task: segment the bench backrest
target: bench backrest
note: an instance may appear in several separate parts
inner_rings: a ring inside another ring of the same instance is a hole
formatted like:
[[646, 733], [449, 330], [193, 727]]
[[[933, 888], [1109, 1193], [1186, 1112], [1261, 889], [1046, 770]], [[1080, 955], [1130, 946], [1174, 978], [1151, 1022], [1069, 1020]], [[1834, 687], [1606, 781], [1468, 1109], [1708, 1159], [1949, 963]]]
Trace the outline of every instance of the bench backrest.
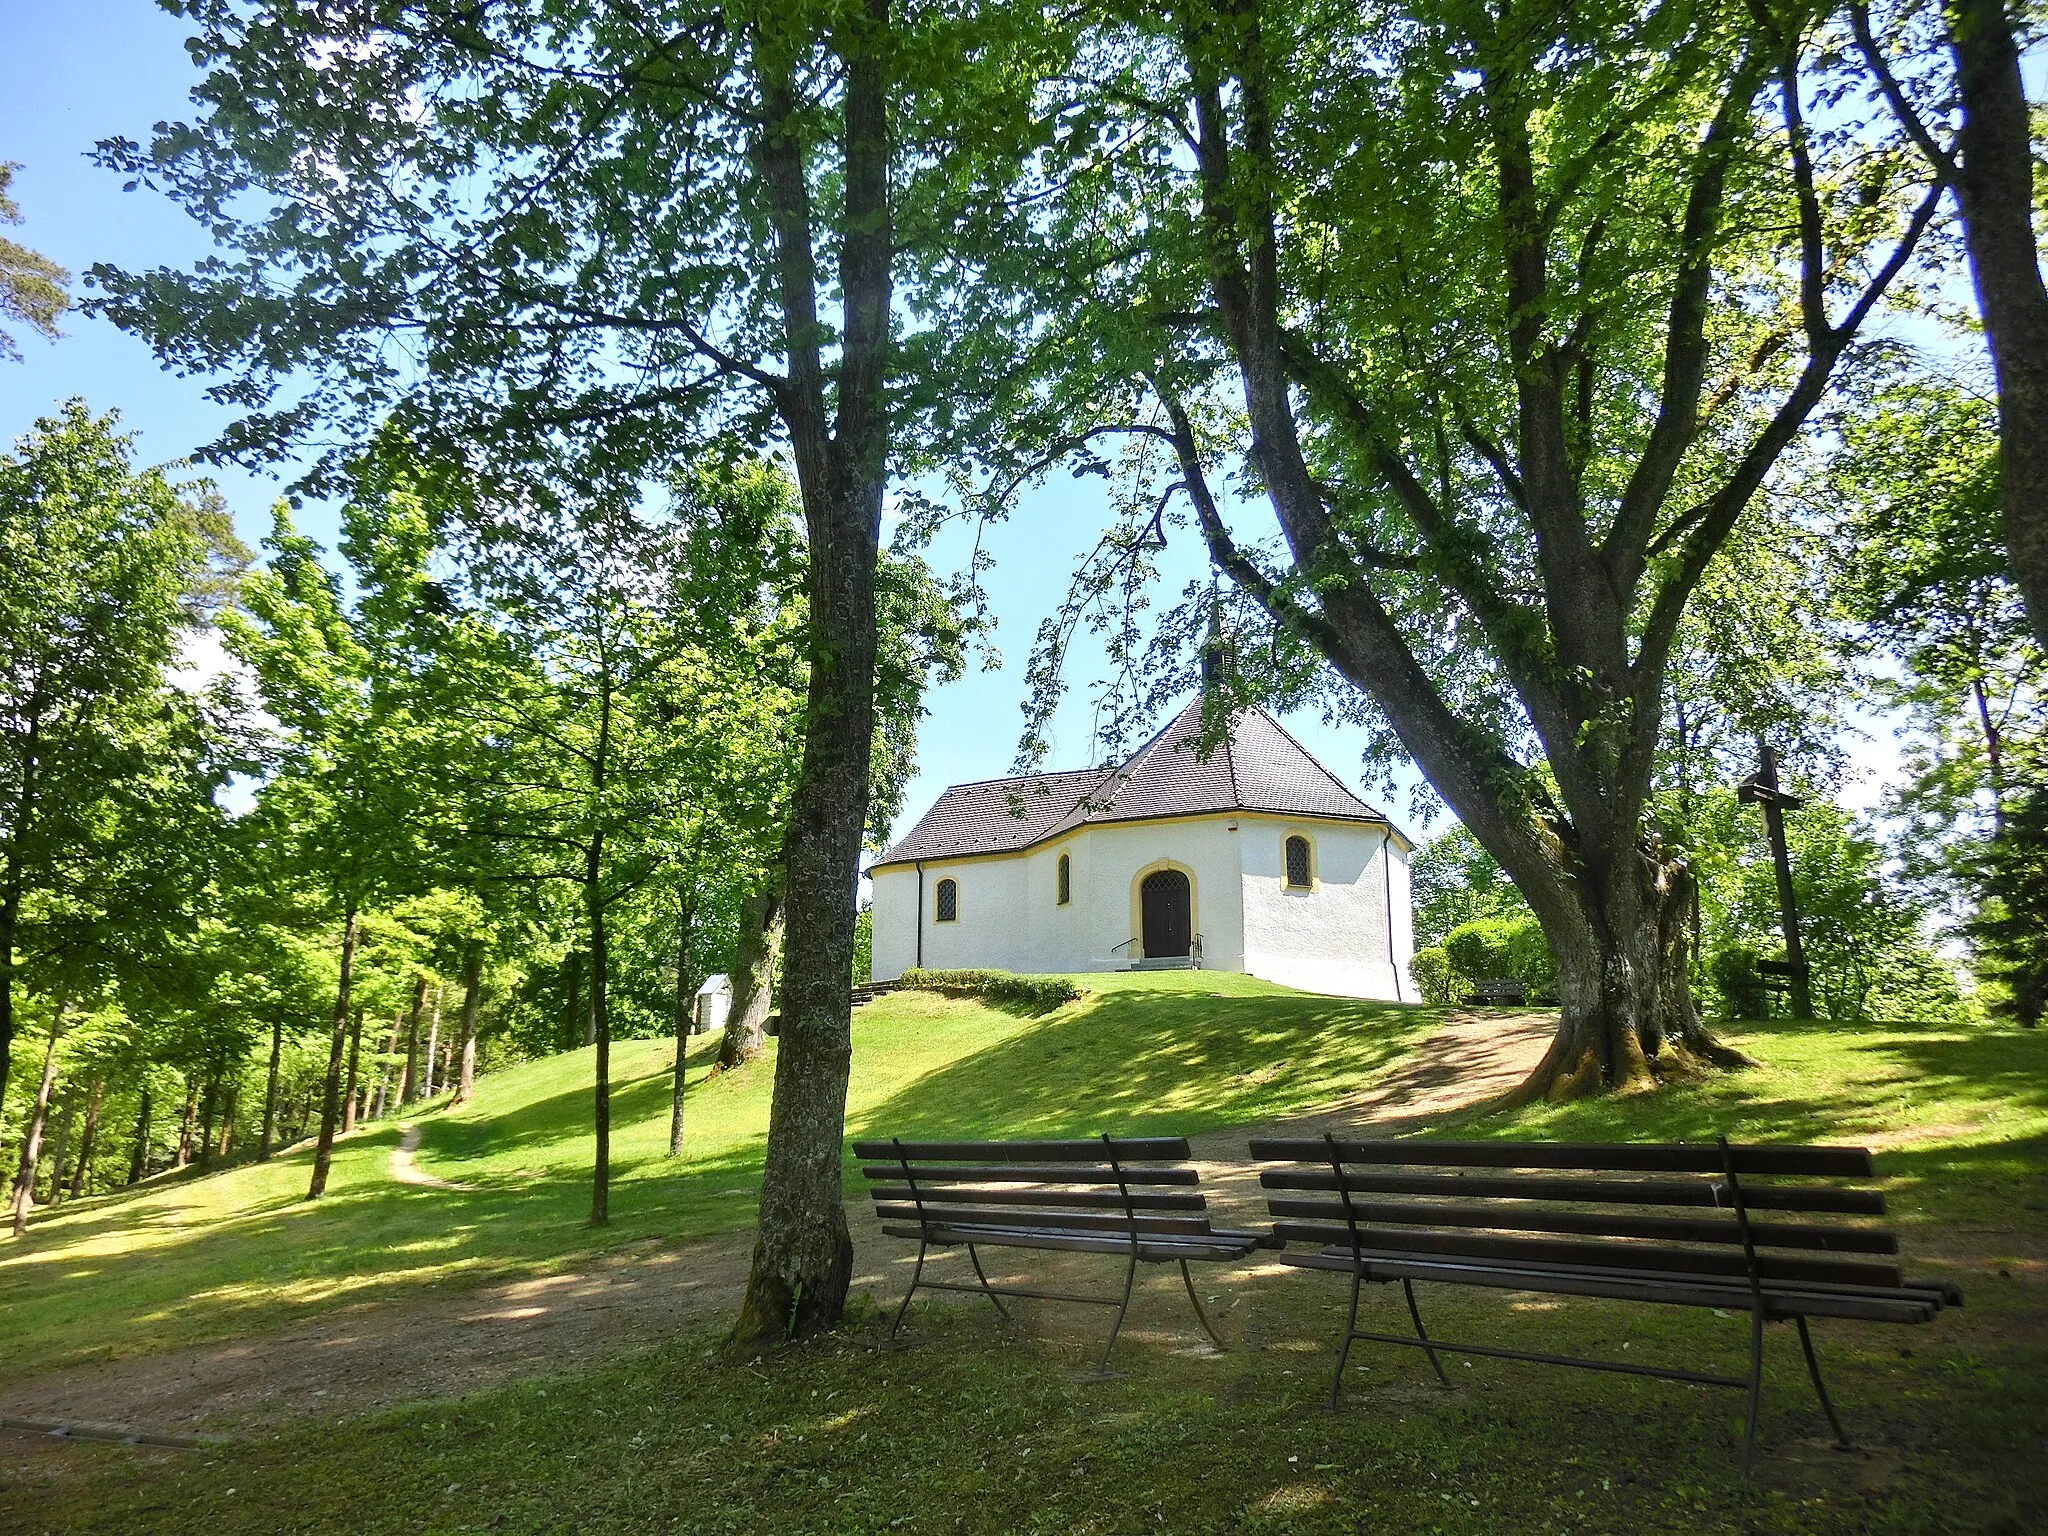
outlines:
[[1200, 1235], [1209, 1232], [1205, 1198], [1198, 1192], [1199, 1174], [1188, 1162], [1190, 1150], [1185, 1138], [1102, 1137], [1091, 1140], [1047, 1140], [939, 1142], [865, 1139], [853, 1143], [881, 1219], [916, 1222], [926, 1228], [954, 1225], [991, 1225], [1024, 1230], [1098, 1232], [1120, 1235]]
[[1870, 1220], [1885, 1211], [1882, 1193], [1845, 1182], [1873, 1176], [1868, 1150], [1848, 1147], [1705, 1144], [1585, 1144], [1411, 1139], [1258, 1139], [1250, 1144], [1254, 1159], [1279, 1165], [1260, 1172], [1279, 1239], [1380, 1254], [1463, 1257], [1485, 1262], [1746, 1280], [1896, 1288], [1901, 1282], [1897, 1264], [1868, 1256], [1897, 1254], [1896, 1235]]

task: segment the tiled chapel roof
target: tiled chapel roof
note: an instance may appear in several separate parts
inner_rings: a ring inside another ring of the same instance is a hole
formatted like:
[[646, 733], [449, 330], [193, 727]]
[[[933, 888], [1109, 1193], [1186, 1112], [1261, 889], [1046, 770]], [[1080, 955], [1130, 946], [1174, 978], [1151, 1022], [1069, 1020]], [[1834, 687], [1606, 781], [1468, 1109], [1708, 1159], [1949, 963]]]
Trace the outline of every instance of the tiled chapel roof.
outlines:
[[1264, 711], [1251, 706], [1232, 720], [1226, 738], [1205, 761], [1198, 753], [1202, 702], [1199, 696], [1120, 767], [1048, 773], [958, 785], [947, 789], [922, 819], [872, 866], [1021, 850], [1084, 825], [1238, 811], [1258, 811], [1385, 824], [1386, 818], [1347, 789]]

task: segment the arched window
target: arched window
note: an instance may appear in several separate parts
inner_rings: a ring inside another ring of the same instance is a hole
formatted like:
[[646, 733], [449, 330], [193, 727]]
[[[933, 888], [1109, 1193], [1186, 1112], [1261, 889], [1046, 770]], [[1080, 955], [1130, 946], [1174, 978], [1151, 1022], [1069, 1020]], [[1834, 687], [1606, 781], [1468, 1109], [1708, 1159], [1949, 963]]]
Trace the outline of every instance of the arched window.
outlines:
[[935, 917], [938, 922], [951, 922], [957, 920], [958, 897], [957, 882], [950, 878], [939, 880], [936, 889]]
[[1071, 898], [1071, 875], [1070, 856], [1062, 852], [1057, 862], [1057, 905], [1069, 905]]
[[1312, 885], [1311, 845], [1306, 837], [1296, 835], [1287, 837], [1285, 844], [1285, 873], [1287, 886], [1296, 889], [1309, 889]]

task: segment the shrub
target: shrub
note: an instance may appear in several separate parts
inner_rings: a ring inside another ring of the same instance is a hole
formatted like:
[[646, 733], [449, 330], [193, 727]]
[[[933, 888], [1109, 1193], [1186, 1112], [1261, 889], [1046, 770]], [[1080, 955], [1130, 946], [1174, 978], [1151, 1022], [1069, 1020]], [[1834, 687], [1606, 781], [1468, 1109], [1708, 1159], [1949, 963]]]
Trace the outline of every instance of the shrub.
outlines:
[[990, 1002], [1020, 1007], [1034, 1013], [1049, 1012], [1082, 996], [1082, 989], [1068, 977], [1056, 975], [1027, 975], [989, 969], [935, 970], [912, 968], [899, 975], [896, 985], [958, 997], [975, 997]]
[[1461, 924], [1447, 935], [1442, 947], [1459, 978], [1468, 985], [1479, 981], [1514, 976], [1510, 942], [1516, 924], [1512, 919], [1486, 918]]
[[1723, 1013], [1728, 1017], [1740, 1019], [1760, 1019], [1767, 1016], [1768, 999], [1758, 966], [1759, 954], [1753, 946], [1732, 943], [1712, 954], [1708, 968], [1710, 977], [1721, 999]]
[[1509, 967], [1508, 974], [1521, 981], [1532, 998], [1550, 998], [1555, 996], [1557, 984], [1557, 965], [1539, 923], [1532, 915], [1512, 920], [1507, 940]]
[[1454, 1001], [1458, 984], [1449, 957], [1441, 946], [1432, 946], [1417, 950], [1410, 961], [1410, 973], [1425, 1002], [1444, 1007]]

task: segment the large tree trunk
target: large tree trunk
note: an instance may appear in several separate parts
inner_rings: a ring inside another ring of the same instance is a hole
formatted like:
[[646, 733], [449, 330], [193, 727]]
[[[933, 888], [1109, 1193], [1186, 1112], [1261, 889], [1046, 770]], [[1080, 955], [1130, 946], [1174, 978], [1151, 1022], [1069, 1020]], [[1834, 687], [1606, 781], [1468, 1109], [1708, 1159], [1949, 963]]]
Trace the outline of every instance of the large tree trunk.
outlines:
[[102, 1077], [95, 1077], [92, 1083], [82, 1135], [79, 1154], [70, 1182], [69, 1195], [75, 1199], [91, 1193], [91, 1166], [95, 1150], [101, 1103], [106, 1080]]
[[1999, 394], [2003, 509], [2011, 564], [2040, 643], [2048, 647], [2048, 287], [2044, 287], [2034, 228], [2033, 143], [2018, 48], [2003, 0], [1947, 0], [1946, 15], [1962, 110], [1955, 183], [1969, 257]]
[[24, 1233], [33, 1197], [34, 1183], [50, 1106], [57, 1078], [57, 1052], [69, 1004], [59, 1003], [53, 1016], [39, 1089], [21, 1151], [20, 1162], [12, 1194], [12, 1229], [17, 1239]]
[[581, 950], [572, 950], [564, 959], [563, 970], [564, 1000], [563, 1049], [574, 1049], [583, 1028], [581, 969], [583, 958]]
[[140, 1095], [133, 1147], [127, 1181], [130, 1186], [139, 1182], [147, 1175], [151, 1130], [152, 1095], [149, 1085], [145, 1079]]
[[350, 1013], [350, 993], [357, 936], [357, 908], [352, 898], [346, 907], [337, 996], [330, 1029], [330, 1049], [323, 1089], [321, 1124], [307, 1199], [316, 1199], [324, 1194], [331, 1166], [333, 1145], [338, 1123], [342, 1060], [346, 1029]]
[[472, 942], [465, 959], [464, 978], [464, 997], [461, 1016], [457, 1085], [453, 1102], [458, 1105], [468, 1102], [473, 1092], [476, 1052], [476, 1042], [484, 948], [481, 939]]
[[258, 1161], [268, 1161], [274, 1149], [284, 1017], [281, 1011], [273, 1020], [266, 1081], [265, 1104], [259, 1139]]
[[417, 1099], [421, 1080], [419, 1059], [420, 1045], [420, 1022], [424, 1007], [428, 984], [427, 977], [421, 976], [416, 979], [409, 1006], [406, 1030], [405, 1057], [398, 1097], [400, 1105], [409, 1105]]
[[772, 983], [783, 935], [782, 873], [780, 869], [743, 903], [738, 939], [729, 979], [731, 990], [727, 1018], [717, 1060], [721, 1069], [734, 1069], [755, 1057], [764, 1047], [766, 1020], [772, 1006]]

